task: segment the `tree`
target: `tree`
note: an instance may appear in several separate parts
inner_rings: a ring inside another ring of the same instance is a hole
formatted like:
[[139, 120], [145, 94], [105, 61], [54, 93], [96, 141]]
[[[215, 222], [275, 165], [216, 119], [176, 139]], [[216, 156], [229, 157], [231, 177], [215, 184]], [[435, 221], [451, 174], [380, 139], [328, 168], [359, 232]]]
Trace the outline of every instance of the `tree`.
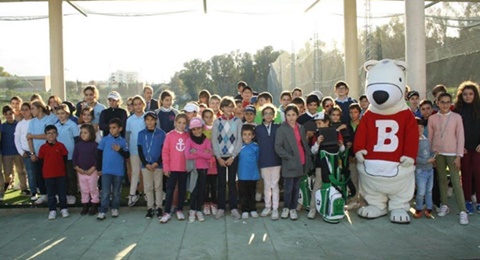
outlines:
[[4, 69], [5, 68], [0, 66], [0, 77], [8, 77], [12, 76], [12, 75], [4, 70]]
[[274, 51], [272, 46], [267, 46], [262, 49], [257, 51], [254, 56], [255, 62], [254, 68], [255, 74], [255, 78], [254, 85], [251, 86], [260, 92], [267, 91], [267, 80], [268, 74], [270, 70], [270, 64], [276, 61], [281, 53], [280, 51]]
[[199, 91], [204, 88], [208, 88], [212, 85], [212, 81], [210, 77], [211, 73], [210, 67], [207, 62], [204, 62], [199, 59], [195, 59], [191, 61], [184, 63], [184, 69], [180, 71], [179, 79], [182, 81], [186, 88], [186, 92], [190, 95], [192, 99], [196, 98]]

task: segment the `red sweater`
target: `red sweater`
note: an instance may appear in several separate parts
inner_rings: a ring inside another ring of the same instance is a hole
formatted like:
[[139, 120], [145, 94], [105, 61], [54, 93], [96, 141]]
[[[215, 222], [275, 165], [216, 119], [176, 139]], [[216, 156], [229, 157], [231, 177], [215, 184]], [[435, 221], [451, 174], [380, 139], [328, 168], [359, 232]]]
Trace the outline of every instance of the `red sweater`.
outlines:
[[167, 134], [164, 142], [162, 151], [163, 169], [166, 172], [176, 171], [177, 172], [186, 172], [186, 161], [184, 152], [186, 147], [186, 142], [190, 135], [186, 132], [180, 133], [176, 130], [172, 130]]
[[399, 162], [401, 156], [406, 156], [415, 159], [417, 155], [419, 142], [418, 126], [413, 115], [409, 109], [398, 112], [393, 115], [381, 115], [368, 111], [363, 115], [355, 133], [354, 152], [356, 153], [361, 150], [365, 150], [368, 152], [364, 159], [379, 160], [383, 160], [395, 162]]
[[43, 178], [50, 178], [61, 177], [66, 176], [66, 171], [65, 158], [63, 158], [69, 154], [66, 148], [63, 144], [59, 142], [55, 142], [55, 144], [51, 144], [47, 143], [43, 144], [40, 148], [38, 156], [39, 159], [43, 160], [43, 165], [42, 172]]

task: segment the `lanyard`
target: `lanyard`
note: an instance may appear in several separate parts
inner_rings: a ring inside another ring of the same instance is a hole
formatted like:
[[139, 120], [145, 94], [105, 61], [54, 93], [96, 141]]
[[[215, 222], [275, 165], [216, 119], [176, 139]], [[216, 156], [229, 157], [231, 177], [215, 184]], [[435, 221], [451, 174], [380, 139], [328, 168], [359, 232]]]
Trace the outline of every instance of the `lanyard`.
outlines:
[[148, 136], [148, 131], [146, 132], [145, 137], [146, 152], [149, 158], [150, 156], [151, 158], [150, 153], [151, 149], [153, 145], [154, 136], [156, 131], [156, 128], [155, 128], [152, 134], [152, 138], [151, 139], [150, 144], [149, 146], [148, 141], [147, 134]]

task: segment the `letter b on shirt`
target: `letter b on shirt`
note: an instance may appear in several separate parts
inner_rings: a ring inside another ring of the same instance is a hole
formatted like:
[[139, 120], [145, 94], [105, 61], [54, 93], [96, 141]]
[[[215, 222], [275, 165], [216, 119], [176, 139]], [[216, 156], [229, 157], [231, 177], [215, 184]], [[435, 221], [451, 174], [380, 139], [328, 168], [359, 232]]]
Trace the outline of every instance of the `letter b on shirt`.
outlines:
[[399, 127], [398, 123], [394, 120], [376, 120], [377, 136], [377, 142], [373, 149], [375, 153], [376, 152], [392, 152], [397, 149], [399, 144], [399, 140], [396, 134], [398, 133]]

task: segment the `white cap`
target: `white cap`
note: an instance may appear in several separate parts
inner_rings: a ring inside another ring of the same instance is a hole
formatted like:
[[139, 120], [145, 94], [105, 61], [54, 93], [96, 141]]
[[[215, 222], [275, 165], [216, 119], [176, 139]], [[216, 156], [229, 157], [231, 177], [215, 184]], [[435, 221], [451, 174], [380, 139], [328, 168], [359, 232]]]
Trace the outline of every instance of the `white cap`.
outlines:
[[197, 112], [199, 111], [199, 107], [196, 104], [192, 103], [187, 103], [184, 108], [183, 110], [186, 112]]
[[107, 97], [107, 99], [112, 99], [117, 101], [121, 99], [119, 98], [121, 98], [119, 93], [117, 91], [113, 91], [109, 93]]
[[324, 120], [325, 118], [325, 113], [323, 112], [319, 112], [315, 114], [313, 119], [316, 120]]

